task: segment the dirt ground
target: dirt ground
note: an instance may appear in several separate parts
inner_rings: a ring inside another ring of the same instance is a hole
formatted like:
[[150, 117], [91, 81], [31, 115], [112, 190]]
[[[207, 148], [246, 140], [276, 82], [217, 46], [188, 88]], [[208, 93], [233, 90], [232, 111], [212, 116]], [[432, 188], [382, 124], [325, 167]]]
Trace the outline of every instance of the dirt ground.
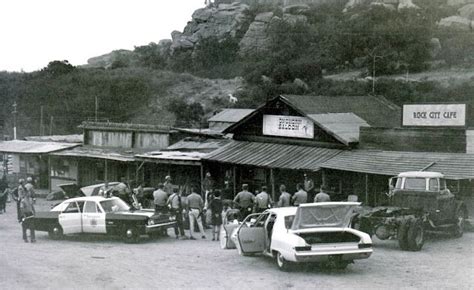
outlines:
[[[144, 236], [139, 244], [125, 244], [119, 238], [100, 236], [72, 236], [60, 241], [50, 240], [46, 232], [37, 232], [37, 244], [24, 243], [21, 238], [21, 228], [16, 219], [16, 210], [13, 202], [7, 205], [7, 214], [0, 214], [0, 289], [91, 288], [121, 289], [126, 288], [250, 288], [254, 289], [319, 288], [369, 289], [392, 288], [472, 289], [474, 282], [474, 233], [466, 233], [461, 239], [454, 239], [441, 234], [430, 235], [421, 252], [406, 252], [399, 250], [396, 241], [384, 241], [374, 240], [375, 248], [373, 255], [367, 260], [357, 261], [345, 270], [331, 270], [318, 268], [313, 266], [299, 267], [288, 273], [279, 271], [273, 260], [265, 257], [240, 257], [236, 250], [221, 250], [218, 243], [210, 240], [210, 230], [207, 240], [176, 240], [170, 230], [170, 237], [153, 240]], [[51, 203], [39, 199], [36, 210], [47, 210]]]

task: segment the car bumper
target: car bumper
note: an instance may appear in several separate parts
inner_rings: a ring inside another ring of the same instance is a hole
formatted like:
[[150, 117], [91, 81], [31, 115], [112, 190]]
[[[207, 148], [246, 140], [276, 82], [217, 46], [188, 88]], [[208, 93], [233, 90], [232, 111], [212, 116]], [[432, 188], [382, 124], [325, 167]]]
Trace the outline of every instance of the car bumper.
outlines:
[[158, 232], [162, 230], [164, 228], [174, 227], [176, 225], [176, 221], [169, 221], [171, 222], [157, 224], [153, 225], [146, 225], [145, 228], [145, 232], [146, 234], [151, 233]]
[[324, 262], [329, 261], [336, 258], [343, 261], [351, 261], [359, 259], [366, 259], [370, 257], [374, 249], [370, 248], [361, 249], [355, 248], [357, 249], [340, 249], [326, 250], [328, 249], [321, 250], [317, 249], [305, 251], [299, 251], [295, 252], [294, 257], [294, 262]]

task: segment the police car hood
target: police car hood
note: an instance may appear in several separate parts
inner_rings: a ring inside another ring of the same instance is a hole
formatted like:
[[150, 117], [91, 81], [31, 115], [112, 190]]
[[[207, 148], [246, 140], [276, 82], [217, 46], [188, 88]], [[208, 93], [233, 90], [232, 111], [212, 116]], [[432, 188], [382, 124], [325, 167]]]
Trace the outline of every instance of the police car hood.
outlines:
[[114, 214], [119, 215], [125, 215], [142, 216], [151, 217], [155, 215], [155, 211], [150, 209], [151, 210], [147, 210], [146, 209], [142, 210], [137, 210], [123, 211], [113, 212]]
[[349, 227], [353, 214], [353, 209], [361, 204], [357, 202], [322, 202], [320, 203], [302, 204], [297, 209], [291, 229], [294, 231], [304, 230], [316, 228], [342, 228]]

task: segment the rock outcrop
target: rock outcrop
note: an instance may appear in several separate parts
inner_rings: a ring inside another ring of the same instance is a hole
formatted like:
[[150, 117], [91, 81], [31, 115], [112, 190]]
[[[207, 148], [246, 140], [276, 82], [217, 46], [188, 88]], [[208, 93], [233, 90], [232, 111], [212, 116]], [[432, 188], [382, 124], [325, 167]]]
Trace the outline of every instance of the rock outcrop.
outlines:
[[237, 2], [230, 4], [221, 4], [216, 7], [208, 7], [196, 10], [192, 16], [192, 21], [188, 22], [182, 33], [177, 31], [172, 32], [172, 38], [173, 42], [170, 49], [173, 51], [184, 49], [192, 49], [200, 40], [212, 37], [219, 39], [223, 39], [227, 37], [236, 37], [237, 35], [245, 33], [247, 26], [251, 20], [247, 14], [249, 7], [250, 6]]
[[444, 28], [448, 28], [461, 31], [468, 31], [472, 30], [473, 26], [473, 25], [472, 21], [468, 19], [461, 16], [452, 16], [441, 19], [439, 23], [438, 22], [439, 27]]
[[122, 58], [127, 58], [134, 54], [131, 50], [127, 50], [121, 49], [123, 50], [117, 50], [110, 52], [110, 53], [95, 57], [89, 58], [87, 61], [87, 65], [85, 65], [85, 67], [106, 68], [110, 68], [114, 62], [121, 59]]
[[405, 9], [419, 9], [419, 7], [413, 3], [413, 0], [348, 0], [348, 1], [345, 7], [344, 12], [346, 12], [353, 8], [360, 5], [369, 4], [372, 6], [382, 6], [386, 8], [391, 10], [396, 9], [400, 10]]

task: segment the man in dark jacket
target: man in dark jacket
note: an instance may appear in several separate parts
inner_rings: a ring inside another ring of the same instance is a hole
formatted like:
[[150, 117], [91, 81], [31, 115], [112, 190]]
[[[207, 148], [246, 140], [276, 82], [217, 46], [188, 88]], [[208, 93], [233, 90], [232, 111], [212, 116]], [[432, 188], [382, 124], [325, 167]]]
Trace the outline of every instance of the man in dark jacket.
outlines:
[[32, 243], [36, 242], [35, 237], [35, 230], [33, 218], [35, 213], [34, 202], [34, 193], [28, 190], [25, 190], [24, 194], [20, 196], [20, 205], [21, 221], [22, 227], [23, 239], [26, 243], [28, 242], [27, 233], [27, 229], [31, 230], [30, 231], [30, 239]]

